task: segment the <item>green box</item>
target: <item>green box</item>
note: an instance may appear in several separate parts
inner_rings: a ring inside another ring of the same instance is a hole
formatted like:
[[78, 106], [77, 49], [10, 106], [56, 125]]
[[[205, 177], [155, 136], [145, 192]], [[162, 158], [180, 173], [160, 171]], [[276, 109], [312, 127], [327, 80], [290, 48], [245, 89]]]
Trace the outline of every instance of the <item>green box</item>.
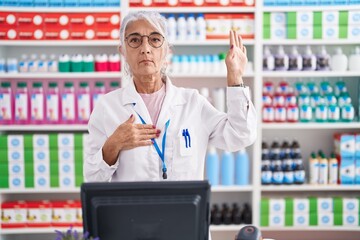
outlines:
[[271, 13], [269, 12], [264, 12], [263, 17], [263, 27], [268, 26], [270, 26], [271, 20]]
[[322, 13], [321, 11], [319, 12], [313, 12], [313, 25], [316, 26], [322, 26]]
[[75, 185], [76, 187], [80, 187], [81, 185], [84, 181], [82, 174], [81, 176], [76, 176], [75, 179]]
[[339, 39], [347, 39], [348, 37], [348, 25], [340, 25], [339, 28]]
[[3, 149], [7, 149], [8, 147], [7, 139], [7, 135], [4, 135], [0, 134], [0, 150]]
[[320, 25], [314, 25], [313, 30], [313, 39], [322, 39], [322, 26]]
[[270, 26], [264, 26], [263, 29], [263, 39], [270, 39], [271, 37]]
[[262, 215], [266, 214], [264, 215], [269, 215], [269, 199], [267, 198], [263, 198], [261, 199], [260, 208], [261, 206], [260, 210], [260, 214]]
[[317, 204], [317, 198], [315, 197], [310, 197], [308, 198], [309, 200], [309, 213], [313, 214], [317, 214], [318, 213]]
[[[7, 165], [8, 161], [8, 150], [6, 149], [0, 149], [0, 164], [4, 164], [6, 163]], [[1, 172], [1, 168], [0, 170]]]
[[33, 149], [33, 134], [26, 134], [22, 135], [24, 136], [24, 149], [27, 150]]
[[296, 26], [297, 24], [297, 13], [295, 12], [288, 12], [287, 15], [287, 25], [290, 26]]
[[75, 133], [74, 136], [74, 149], [83, 149], [84, 145], [83, 147], [83, 134], [81, 133]]
[[339, 11], [339, 26], [344, 25], [346, 25], [347, 27], [348, 23], [348, 11]]
[[342, 226], [343, 224], [343, 215], [341, 214], [334, 214], [336, 213], [333, 214], [334, 218], [334, 225], [337, 226]]
[[309, 216], [309, 225], [312, 226], [317, 226], [318, 224], [318, 217], [317, 213], [310, 213]]
[[49, 147], [50, 151], [53, 149], [58, 149], [58, 135], [55, 133], [50, 133], [49, 136]]
[[261, 214], [260, 217], [260, 226], [264, 227], [268, 227], [269, 225], [269, 215], [265, 215]]
[[287, 26], [287, 39], [297, 39], [297, 26], [295, 25], [291, 26]]
[[3, 177], [5, 176], [1, 175], [0, 180], [0, 189], [8, 189], [9, 187], [9, 181], [8, 177]]
[[334, 197], [333, 200], [333, 209], [334, 215], [337, 214], [338, 214], [342, 215], [343, 213], [343, 198], [341, 197]]

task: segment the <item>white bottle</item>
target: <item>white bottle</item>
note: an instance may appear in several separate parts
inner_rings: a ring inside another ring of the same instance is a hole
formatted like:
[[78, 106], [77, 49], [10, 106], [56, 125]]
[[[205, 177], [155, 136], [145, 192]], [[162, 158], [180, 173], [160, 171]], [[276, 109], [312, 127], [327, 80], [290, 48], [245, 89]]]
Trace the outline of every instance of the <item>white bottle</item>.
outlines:
[[29, 72], [38, 72], [38, 61], [37, 56], [36, 54], [32, 54], [30, 58], [30, 62], [29, 60], [28, 65], [29, 69], [28, 67]]
[[196, 38], [197, 28], [195, 19], [194, 14], [190, 13], [187, 18], [187, 40], [192, 41], [194, 41]]
[[167, 30], [169, 42], [173, 42], [176, 41], [177, 24], [176, 22], [175, 15], [170, 13], [167, 19]]
[[303, 70], [308, 71], [315, 71], [316, 69], [316, 56], [313, 54], [311, 49], [310, 46], [307, 46], [305, 50], [305, 54], [303, 56]]
[[187, 37], [187, 23], [184, 14], [179, 14], [177, 21], [177, 40], [180, 41], [186, 41]]
[[29, 71], [28, 66], [28, 58], [26, 54], [22, 54], [24, 55], [21, 55], [21, 58], [19, 62], [19, 71], [20, 73], [27, 72]]
[[351, 55], [350, 54], [349, 61], [349, 71], [360, 71], [360, 48], [358, 45], [355, 49], [355, 53]]
[[206, 39], [206, 22], [202, 13], [199, 13], [196, 19], [196, 29], [197, 27], [196, 34], [196, 40], [203, 41], [207, 40]]
[[273, 71], [275, 67], [275, 62], [274, 57], [271, 52], [268, 46], [265, 46], [264, 50], [263, 63], [263, 70]]
[[331, 58], [330, 64], [332, 71], [337, 71], [342, 72], [347, 70], [348, 62], [348, 60], [345, 54], [343, 54], [342, 50], [339, 46], [335, 51], [335, 56], [334, 54]]
[[58, 62], [55, 54], [51, 54], [50, 57], [49, 61], [48, 62], [48, 71], [51, 72], [58, 72]]
[[317, 66], [316, 70], [321, 71], [326, 71], [330, 70], [330, 66], [329, 65], [330, 61], [330, 57], [326, 50], [325, 46], [322, 46], [320, 52], [317, 57]]
[[38, 72], [48, 72], [48, 60], [47, 62], [46, 56], [45, 54], [41, 54], [40, 59], [38, 63]]
[[289, 58], [285, 52], [283, 46], [279, 46], [278, 49], [277, 54], [275, 56], [275, 70], [278, 71], [284, 71], [288, 70], [289, 66]]
[[298, 51], [296, 46], [293, 46], [291, 52], [291, 54], [289, 56], [289, 70], [294, 71], [301, 71], [303, 66], [302, 58]]

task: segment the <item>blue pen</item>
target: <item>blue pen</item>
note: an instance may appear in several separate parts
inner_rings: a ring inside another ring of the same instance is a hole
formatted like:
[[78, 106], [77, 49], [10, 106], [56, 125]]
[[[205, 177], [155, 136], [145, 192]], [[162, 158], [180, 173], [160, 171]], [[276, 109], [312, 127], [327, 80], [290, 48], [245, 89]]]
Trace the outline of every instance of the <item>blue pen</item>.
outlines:
[[183, 136], [185, 140], [185, 144], [186, 148], [188, 148], [187, 139], [186, 130], [184, 129], [183, 128], [182, 135]]
[[189, 147], [191, 147], [191, 139], [188, 129], [186, 129], [186, 134], [188, 137], [189, 143]]

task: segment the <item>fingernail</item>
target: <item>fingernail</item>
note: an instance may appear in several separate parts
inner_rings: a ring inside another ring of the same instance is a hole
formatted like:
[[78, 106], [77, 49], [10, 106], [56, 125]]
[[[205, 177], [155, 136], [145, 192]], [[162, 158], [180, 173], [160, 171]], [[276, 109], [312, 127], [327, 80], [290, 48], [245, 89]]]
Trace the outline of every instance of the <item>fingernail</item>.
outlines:
[[159, 137], [160, 135], [160, 133], [157, 133], [156, 136]]
[[230, 48], [231, 49], [233, 49], [234, 45], [232, 44]]
[[157, 127], [154, 125], [152, 125], [153, 129], [155, 129]]
[[157, 132], [158, 133], [160, 133], [162, 131], [158, 129]]
[[134, 117], [133, 116], [133, 114], [131, 114], [130, 118]]

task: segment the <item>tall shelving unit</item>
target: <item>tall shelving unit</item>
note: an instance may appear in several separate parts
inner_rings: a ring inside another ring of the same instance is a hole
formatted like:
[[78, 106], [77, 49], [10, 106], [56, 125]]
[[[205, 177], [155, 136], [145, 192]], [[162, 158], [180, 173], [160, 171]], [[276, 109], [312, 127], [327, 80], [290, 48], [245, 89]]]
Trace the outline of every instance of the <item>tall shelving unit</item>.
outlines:
[[[359, 45], [359, 41], [345, 40], [262, 40], [263, 12], [271, 12], [341, 10], [360, 9], [360, 5], [347, 6], [279, 7], [264, 7], [262, 0], [256, 1], [256, 7], [202, 7], [192, 8], [186, 7], [160, 8], [130, 8], [128, 1], [123, 0], [120, 8], [100, 9], [91, 8], [91, 12], [117, 11], [121, 13], [121, 17], [134, 10], [153, 10], [165, 13], [253, 13], [255, 17], [255, 40], [244, 40], [248, 50], [248, 59], [254, 63], [254, 71], [246, 73], [244, 82], [252, 88], [252, 98], [258, 113], [258, 139], [248, 150], [251, 162], [251, 185], [226, 187], [220, 186], [212, 188], [212, 202], [218, 203], [227, 202], [251, 202], [253, 213], [253, 225], [260, 226], [260, 201], [262, 196], [307, 196], [311, 195], [322, 196], [334, 195], [359, 196], [360, 185], [348, 186], [261, 186], [261, 143], [264, 138], [269, 140], [276, 136], [281, 139], [293, 136], [299, 140], [305, 161], [313, 147], [325, 149], [330, 149], [332, 145], [332, 133], [339, 131], [360, 131], [360, 122], [329, 124], [331, 123], [262, 123], [261, 117], [262, 111], [262, 84], [265, 79], [284, 79], [292, 81], [298, 77], [319, 79], [324, 77], [333, 78], [342, 77], [359, 84], [360, 72], [327, 72], [323, 73], [313, 72], [263, 72], [262, 67], [263, 46], [294, 45], [300, 46], [309, 45], [314, 46], [325, 45], [330, 47], [337, 46], [350, 46]], [[23, 53], [41, 52], [52, 53], [108, 53], [116, 52], [118, 41], [0, 41], [0, 56], [11, 57], [18, 57]], [[262, 227], [263, 236], [270, 237], [280, 240], [284, 239], [288, 240], [297, 239], [300, 235], [302, 239], [358, 239], [360, 232], [360, 227], [310, 227], [306, 228], [286, 227], [280, 228]], [[11, 200], [72, 199], [80, 199], [79, 189], [75, 189], [21, 190], [0, 189], [0, 202]], [[93, 73], [89, 74], [75, 73], [65, 74], [56, 73], [52, 74], [0, 74], [0, 81], [6, 80], [47, 79], [73, 79], [77, 81], [83, 79], [99, 79], [110, 80], [121, 79], [121, 73]], [[206, 87], [213, 88], [226, 86], [226, 76], [222, 74], [210, 74], [196, 75], [183, 73], [170, 75], [174, 83], [179, 86], [197, 88]], [[15, 125], [5, 126], [1, 125], [0, 133], [47, 132], [87, 132], [87, 127], [83, 125]], [[217, 40], [202, 42], [173, 42], [174, 50], [181, 54], [218, 52], [222, 51], [227, 52], [229, 41]], [[61, 230], [61, 228], [52, 228], [0, 229], [0, 239], [9, 240], [54, 239], [54, 229]], [[237, 225], [210, 226], [213, 240], [232, 239], [241, 226]], [[90, 8], [20, 8], [0, 7], [0, 11], [78, 12], [88, 12]]]

